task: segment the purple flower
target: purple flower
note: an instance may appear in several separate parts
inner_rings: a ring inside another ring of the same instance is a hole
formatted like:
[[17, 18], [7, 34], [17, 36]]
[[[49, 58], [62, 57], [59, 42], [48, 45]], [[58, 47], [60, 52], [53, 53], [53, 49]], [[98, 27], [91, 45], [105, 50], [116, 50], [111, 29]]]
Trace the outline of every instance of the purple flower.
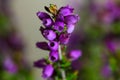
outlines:
[[75, 25], [73, 24], [68, 24], [67, 27], [67, 33], [72, 33], [74, 31]]
[[57, 14], [56, 21], [58, 21], [64, 22], [64, 16], [60, 14], [58, 16]]
[[59, 40], [61, 44], [67, 44], [68, 43], [70, 38], [70, 34], [66, 34], [62, 33], [63, 34], [60, 34]]
[[54, 24], [54, 29], [60, 32], [62, 32], [64, 29], [64, 23], [60, 21], [56, 21]]
[[101, 74], [105, 77], [110, 77], [111, 75], [111, 69], [109, 65], [105, 65], [105, 67], [104, 65], [101, 71]]
[[72, 52], [71, 50], [69, 54], [68, 54], [71, 59], [74, 60], [78, 59], [82, 54], [83, 53], [79, 50], [72, 50]]
[[43, 25], [46, 27], [52, 27], [53, 23], [53, 20], [50, 18], [45, 18], [47, 19], [43, 19]]
[[4, 61], [4, 64], [3, 62], [5, 70], [9, 72], [10, 73], [16, 73], [18, 69], [17, 70], [17, 65], [15, 65], [15, 64], [10, 58], [6, 58]]
[[59, 11], [59, 14], [65, 16], [71, 15], [71, 12], [72, 14], [74, 9], [72, 8], [69, 7], [71, 6], [64, 6], [66, 7], [61, 7]]
[[58, 42], [54, 41], [50, 41], [48, 44], [50, 49], [56, 51], [57, 51], [59, 46]]
[[41, 11], [37, 12], [37, 15], [41, 21], [42, 20], [45, 19], [50, 18], [50, 17], [47, 13], [43, 12], [39, 12]]
[[65, 23], [68, 24], [73, 24], [78, 23], [76, 22], [80, 19], [78, 15], [67, 15], [69, 16], [65, 16]]
[[50, 50], [47, 42], [37, 42], [36, 45], [38, 48], [45, 50]]
[[40, 68], [44, 68], [46, 65], [46, 60], [45, 59], [41, 59], [35, 62], [34, 63], [34, 67]]
[[43, 74], [42, 77], [47, 78], [51, 77], [54, 71], [54, 69], [52, 65], [48, 65], [44, 67], [42, 74]]
[[107, 41], [106, 44], [107, 48], [112, 52], [114, 53], [116, 51], [116, 47], [114, 42], [110, 41]]
[[44, 30], [42, 34], [43, 34], [43, 35], [46, 39], [51, 41], [55, 39], [56, 37], [56, 33], [52, 30]]
[[49, 15], [47, 13], [43, 12], [38, 12], [37, 15], [38, 16], [40, 20], [42, 20], [44, 26], [47, 27], [52, 27], [53, 23], [53, 21]]
[[23, 43], [20, 35], [15, 33], [13, 33], [9, 35], [7, 39], [8, 43], [8, 46], [9, 44], [12, 48], [17, 49], [23, 49], [24, 45], [23, 47]]
[[59, 56], [58, 51], [51, 51], [49, 55], [50, 59], [50, 60], [54, 62], [58, 60]]

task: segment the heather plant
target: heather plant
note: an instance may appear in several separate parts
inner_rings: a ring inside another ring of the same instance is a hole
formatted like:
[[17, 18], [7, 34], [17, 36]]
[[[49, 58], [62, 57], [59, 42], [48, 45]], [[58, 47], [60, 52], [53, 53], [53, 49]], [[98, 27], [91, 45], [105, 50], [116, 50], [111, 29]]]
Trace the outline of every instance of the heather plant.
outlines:
[[[71, 35], [74, 30], [75, 26], [75, 25], [79, 20], [80, 19], [78, 15], [73, 13], [74, 8], [71, 8], [69, 5], [61, 7], [59, 10], [56, 5], [50, 4], [50, 7], [46, 7], [45, 5], [45, 9], [48, 13], [39, 11], [37, 13], [38, 18], [42, 21], [43, 26], [40, 27], [40, 31], [43, 36], [47, 41], [38, 42], [37, 41], [36, 46], [41, 49], [46, 50], [49, 52], [49, 56], [46, 57], [39, 60], [35, 62], [34, 61], [34, 66], [42, 69], [42, 77], [48, 80], [76, 80], [78, 76], [77, 76], [79, 72], [78, 69], [75, 68], [75, 66], [78, 66], [79, 68], [79, 65], [74, 65], [76, 64], [75, 62], [82, 54], [81, 50], [75, 49], [76, 50], [67, 51], [67, 45], [69, 41]], [[51, 14], [49, 16], [48, 12], [49, 13]]]

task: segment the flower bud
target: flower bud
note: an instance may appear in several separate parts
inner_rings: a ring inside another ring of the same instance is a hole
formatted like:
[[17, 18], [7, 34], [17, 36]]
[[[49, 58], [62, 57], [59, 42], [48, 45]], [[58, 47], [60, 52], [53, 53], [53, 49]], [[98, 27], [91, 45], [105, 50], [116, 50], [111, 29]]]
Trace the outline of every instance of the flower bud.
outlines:
[[47, 18], [51, 18], [50, 17], [47, 13], [43, 12], [39, 12], [41, 11], [37, 12], [37, 15], [41, 21], [42, 20]]
[[48, 65], [44, 67], [42, 74], [43, 74], [42, 77], [47, 78], [51, 77], [53, 73], [54, 69], [52, 65]]

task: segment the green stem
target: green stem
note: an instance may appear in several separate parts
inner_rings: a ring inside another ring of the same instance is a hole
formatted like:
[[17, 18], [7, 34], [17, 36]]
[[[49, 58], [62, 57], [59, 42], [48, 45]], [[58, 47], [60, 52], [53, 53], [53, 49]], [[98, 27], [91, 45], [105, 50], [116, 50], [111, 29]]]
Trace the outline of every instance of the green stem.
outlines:
[[[60, 68], [62, 69], [60, 69], [61, 73], [63, 79], [61, 80], [66, 80], [66, 75], [64, 69]], [[60, 62], [62, 59], [62, 55], [61, 46], [59, 44], [59, 56]]]

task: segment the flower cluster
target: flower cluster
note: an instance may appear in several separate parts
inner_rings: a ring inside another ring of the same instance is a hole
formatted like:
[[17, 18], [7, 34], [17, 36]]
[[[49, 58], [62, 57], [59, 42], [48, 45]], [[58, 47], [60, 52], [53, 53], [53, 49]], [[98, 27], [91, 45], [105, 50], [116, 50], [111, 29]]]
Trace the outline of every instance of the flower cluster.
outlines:
[[63, 51], [64, 51], [65, 47], [69, 41], [70, 36], [73, 31], [75, 27], [75, 25], [78, 21], [79, 20], [79, 16], [74, 14], [73, 15], [73, 11], [74, 9], [69, 6], [66, 6], [62, 7], [58, 10], [56, 5], [52, 5], [51, 3], [50, 7], [45, 7], [46, 10], [51, 14], [53, 15], [51, 17], [48, 13], [39, 11], [38, 13], [37, 11], [37, 15], [42, 22], [42, 23], [44, 26], [43, 28], [41, 25], [40, 29], [41, 33], [44, 37], [44, 38], [48, 40], [48, 42], [42, 41], [44, 42], [38, 42], [37, 41], [36, 46], [41, 49], [50, 51], [49, 56], [50, 57], [46, 59], [44, 58], [39, 60], [35, 62], [34, 61], [34, 66], [39, 68], [43, 68], [43, 73], [42, 77], [47, 78], [49, 78], [54, 75], [53, 74], [55, 71], [55, 66], [59, 64], [55, 64], [58, 63], [63, 60], [62, 57], [66, 58], [67, 60], [67, 58], [71, 61], [73, 61], [77, 59], [81, 56], [81, 51], [79, 50], [74, 50], [70, 52], [69, 51], [69, 55], [68, 57], [64, 57], [66, 56]]

